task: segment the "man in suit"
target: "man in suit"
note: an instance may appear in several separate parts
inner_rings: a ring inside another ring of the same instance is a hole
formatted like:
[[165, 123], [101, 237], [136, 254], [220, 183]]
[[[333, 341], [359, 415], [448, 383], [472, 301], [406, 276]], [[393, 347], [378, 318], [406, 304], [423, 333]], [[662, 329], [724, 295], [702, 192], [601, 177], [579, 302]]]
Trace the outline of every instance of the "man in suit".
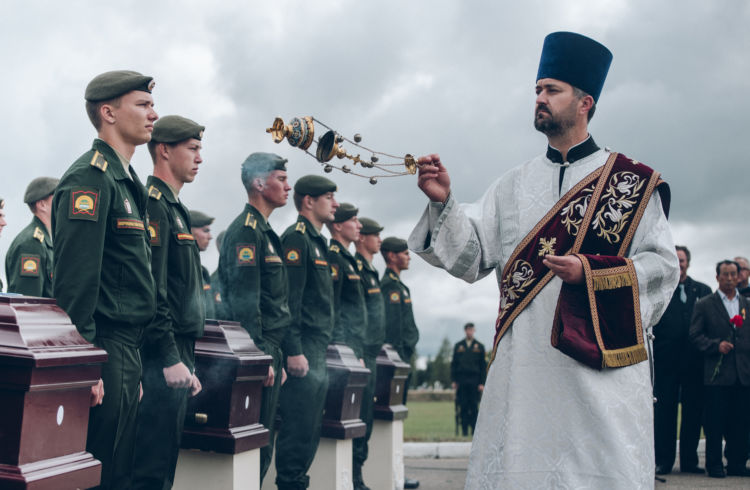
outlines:
[[[710, 477], [721, 478], [727, 476], [750, 476], [750, 472], [746, 468], [748, 436], [750, 425], [750, 334], [746, 316], [750, 308], [748, 300], [736, 291], [740, 266], [735, 261], [724, 260], [716, 265], [718, 289], [715, 293], [698, 301], [695, 306], [690, 328], [690, 339], [704, 355], [705, 412], [706, 456], [706, 471]], [[722, 435], [726, 440], [727, 473], [724, 472], [722, 457]]]
[[687, 340], [695, 301], [712, 293], [710, 287], [694, 280], [687, 275], [690, 259], [690, 252], [685, 246], [675, 246], [680, 268], [679, 283], [662, 318], [654, 327], [654, 395], [656, 399], [654, 410], [654, 426], [656, 474], [667, 474], [671, 472], [675, 458], [678, 399], [682, 405], [682, 419], [680, 427], [680, 468], [682, 472], [699, 473], [704, 471], [698, 467], [697, 447], [700, 435], [703, 406], [703, 355]]

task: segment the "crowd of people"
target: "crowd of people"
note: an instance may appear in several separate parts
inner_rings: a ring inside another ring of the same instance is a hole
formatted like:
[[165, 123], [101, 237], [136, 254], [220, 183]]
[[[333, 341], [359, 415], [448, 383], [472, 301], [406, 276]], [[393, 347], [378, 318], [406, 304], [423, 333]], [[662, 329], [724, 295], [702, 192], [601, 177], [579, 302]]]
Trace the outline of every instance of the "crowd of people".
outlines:
[[[133, 71], [112, 71], [96, 76], [85, 89], [86, 111], [98, 135], [90, 149], [77, 159], [60, 178], [40, 177], [30, 182], [23, 198], [34, 218], [12, 241], [5, 260], [8, 293], [55, 298], [84, 338], [108, 353], [99, 382], [92, 388], [86, 449], [102, 462], [100, 488], [145, 489], [172, 488], [188, 399], [203, 389], [195, 371], [194, 342], [203, 335], [206, 317], [238, 321], [261, 351], [273, 358], [262, 392], [260, 420], [271, 432], [270, 443], [261, 449], [261, 483], [269, 468], [275, 446], [276, 484], [279, 489], [307, 489], [308, 473], [318, 448], [327, 389], [326, 349], [331, 342], [347, 345], [371, 374], [362, 399], [361, 418], [368, 425], [365, 436], [353, 440], [353, 488], [367, 490], [361, 471], [368, 457], [368, 442], [372, 429], [376, 366], [375, 359], [386, 342], [408, 363], [420, 336], [412, 314], [411, 295], [401, 278], [410, 261], [406, 240], [395, 237], [379, 238], [384, 228], [376, 220], [360, 217], [356, 206], [335, 201], [336, 184], [323, 176], [309, 175], [296, 178], [292, 197], [299, 216], [279, 237], [268, 221], [274, 210], [286, 205], [291, 187], [284, 158], [270, 153], [251, 153], [236, 169], [248, 196], [246, 202], [219, 241], [219, 267], [212, 275], [201, 265], [200, 253], [210, 245], [212, 216], [186, 207], [179, 197], [181, 189], [195, 180], [200, 167], [204, 126], [177, 114], [159, 118], [153, 107], [153, 78]], [[129, 162], [137, 146], [147, 144], [154, 168], [144, 185]], [[382, 276], [371, 263], [380, 252], [387, 266]], [[5, 224], [4, 201], [0, 199], [0, 233]], [[419, 482], [406, 479], [406, 488], [415, 488]], [[278, 434], [274, 433], [278, 413], [281, 422]], [[320, 233], [327, 227], [330, 241]]]

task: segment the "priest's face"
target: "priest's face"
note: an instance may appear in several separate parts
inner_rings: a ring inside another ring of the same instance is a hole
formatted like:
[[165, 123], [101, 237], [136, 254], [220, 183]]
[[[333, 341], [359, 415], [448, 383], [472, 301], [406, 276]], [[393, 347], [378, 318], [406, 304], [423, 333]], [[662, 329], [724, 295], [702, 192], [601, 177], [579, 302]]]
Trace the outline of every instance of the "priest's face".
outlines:
[[555, 79], [546, 78], [537, 81], [536, 88], [537, 97], [535, 107], [534, 125], [536, 129], [549, 137], [555, 137], [563, 135], [576, 125], [579, 109], [580, 99], [575, 95], [572, 85]]

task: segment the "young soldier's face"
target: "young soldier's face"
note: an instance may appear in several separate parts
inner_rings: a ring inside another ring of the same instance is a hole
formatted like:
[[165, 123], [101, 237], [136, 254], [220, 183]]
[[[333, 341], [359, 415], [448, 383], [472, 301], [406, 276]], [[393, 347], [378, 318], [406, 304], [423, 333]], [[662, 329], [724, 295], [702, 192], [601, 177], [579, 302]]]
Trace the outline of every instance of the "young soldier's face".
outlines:
[[202, 159], [200, 153], [202, 146], [200, 140], [192, 138], [170, 146], [169, 166], [174, 176], [179, 182], [186, 183], [193, 182], [198, 172]]
[[207, 225], [202, 227], [193, 227], [191, 230], [199, 250], [200, 252], [205, 251], [208, 247], [211, 239], [213, 238], [210, 231], [210, 227], [211, 226]]
[[360, 230], [362, 226], [357, 217], [355, 216], [350, 219], [345, 221], [340, 224], [341, 228], [340, 227], [342, 237], [350, 242], [354, 242], [358, 240], [360, 235]]
[[329, 192], [312, 199], [313, 207], [312, 211], [319, 220], [324, 223], [331, 223], [334, 219], [335, 210], [339, 205], [335, 199], [333, 192]]
[[263, 198], [275, 207], [283, 207], [287, 202], [288, 194], [292, 187], [288, 184], [287, 172], [282, 170], [274, 170], [268, 175], [261, 191]]
[[373, 255], [379, 252], [382, 243], [382, 239], [380, 237], [380, 233], [360, 235], [360, 242], [364, 248], [367, 252]]
[[127, 144], [140, 145], [150, 141], [154, 123], [159, 118], [154, 109], [154, 103], [151, 94], [143, 91], [132, 91], [120, 97], [120, 107], [111, 106], [111, 111], [115, 118], [115, 125], [120, 135]]

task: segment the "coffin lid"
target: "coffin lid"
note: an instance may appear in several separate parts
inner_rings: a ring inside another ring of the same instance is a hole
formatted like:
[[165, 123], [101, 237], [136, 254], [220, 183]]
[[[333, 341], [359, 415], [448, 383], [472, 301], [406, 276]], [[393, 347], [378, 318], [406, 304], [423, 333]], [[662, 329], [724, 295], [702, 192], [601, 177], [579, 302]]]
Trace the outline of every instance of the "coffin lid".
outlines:
[[210, 319], [205, 321], [205, 328], [203, 337], [197, 340], [195, 346], [196, 356], [200, 355], [228, 360], [233, 360], [242, 365], [251, 364], [272, 364], [272, 357], [262, 352], [254, 343], [244, 328], [237, 322]]

